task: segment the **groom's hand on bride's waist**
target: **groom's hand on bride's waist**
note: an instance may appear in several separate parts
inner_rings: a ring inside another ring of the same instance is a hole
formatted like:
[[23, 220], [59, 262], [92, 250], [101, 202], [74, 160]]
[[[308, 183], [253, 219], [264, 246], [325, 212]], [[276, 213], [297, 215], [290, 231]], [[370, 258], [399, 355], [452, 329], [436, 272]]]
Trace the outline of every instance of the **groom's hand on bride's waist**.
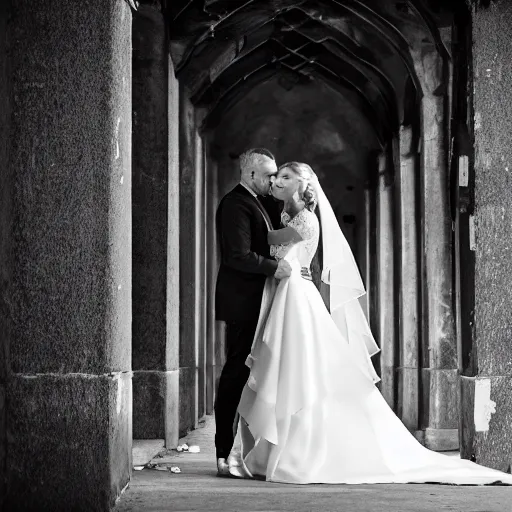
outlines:
[[279, 261], [278, 266], [274, 275], [275, 278], [280, 280], [291, 275], [291, 271], [292, 269], [290, 265], [286, 260], [283, 259]]

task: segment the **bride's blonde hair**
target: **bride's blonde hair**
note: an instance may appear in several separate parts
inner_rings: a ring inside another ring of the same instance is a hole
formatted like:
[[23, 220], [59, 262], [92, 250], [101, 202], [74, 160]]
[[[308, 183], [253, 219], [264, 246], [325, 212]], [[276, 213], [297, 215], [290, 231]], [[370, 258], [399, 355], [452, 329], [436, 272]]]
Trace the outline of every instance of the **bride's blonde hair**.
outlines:
[[311, 183], [316, 177], [315, 173], [308, 164], [294, 161], [280, 165], [279, 171], [283, 169], [288, 168], [298, 176], [299, 180], [299, 189], [298, 191], [299, 195], [304, 202], [306, 208], [312, 212], [314, 211], [317, 205], [317, 198], [313, 187]]

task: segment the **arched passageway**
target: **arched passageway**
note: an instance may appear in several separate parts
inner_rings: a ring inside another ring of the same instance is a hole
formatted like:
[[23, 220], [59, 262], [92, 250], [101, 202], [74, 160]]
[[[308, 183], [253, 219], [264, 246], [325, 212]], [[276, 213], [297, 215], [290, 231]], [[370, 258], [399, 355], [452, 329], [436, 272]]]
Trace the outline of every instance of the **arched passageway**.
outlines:
[[[216, 265], [212, 218], [217, 200], [238, 181], [237, 155], [246, 148], [259, 145], [270, 148], [281, 162], [295, 158], [309, 162], [320, 176], [355, 252], [369, 292], [365, 306], [383, 353], [375, 360], [382, 377], [381, 391], [409, 428], [431, 448], [443, 450], [458, 448], [458, 367], [452, 277], [452, 240], [449, 196], [450, 87], [453, 63], [450, 52], [455, 5], [426, 7], [420, 2], [299, 1], [257, 2], [234, 2], [174, 3], [168, 11], [171, 56], [181, 95], [181, 183], [191, 187], [179, 197], [195, 207], [181, 209], [182, 242], [196, 251], [196, 269], [187, 262], [181, 263], [182, 304], [197, 316], [182, 318], [180, 366], [184, 376], [195, 359], [200, 368], [188, 391], [180, 389], [182, 403], [197, 404], [180, 418], [182, 428], [212, 408], [215, 385], [215, 372], [208, 373], [207, 353], [223, 340], [213, 322], [211, 298]], [[194, 351], [186, 344], [193, 338]], [[185, 290], [184, 282], [196, 284]], [[217, 367], [222, 359], [209, 363]]]
[[382, 392], [409, 429], [433, 449], [460, 448], [463, 456], [502, 470], [511, 470], [511, 367], [510, 178], [512, 9], [509, 1], [244, 0], [92, 0], [85, 2], [19, 0], [0, 4], [0, 500], [5, 509], [108, 510], [130, 480], [132, 439], [162, 439], [170, 448], [213, 407], [215, 384], [223, 357], [222, 326], [214, 322], [212, 301], [217, 265], [214, 213], [220, 197], [236, 180], [236, 154], [248, 146], [267, 145], [280, 160], [307, 159], [325, 182], [342, 226], [354, 248], [369, 292], [366, 308], [382, 351], [377, 363], [382, 376]]
[[[170, 74], [167, 82], [174, 102], [168, 106], [169, 137], [179, 138], [179, 157], [175, 155], [172, 167], [180, 197], [179, 220], [169, 232], [180, 240], [179, 344], [170, 342], [176, 352], [174, 397], [179, 396], [179, 409], [159, 405], [166, 419], [159, 428], [174, 424], [174, 438], [213, 409], [216, 382], [223, 359], [222, 326], [214, 322], [212, 298], [217, 268], [216, 241], [213, 219], [218, 200], [238, 181], [237, 155], [246, 148], [259, 145], [270, 148], [280, 160], [301, 159], [311, 163], [324, 183], [355, 253], [368, 290], [365, 306], [382, 351], [375, 361], [382, 378], [381, 391], [410, 430], [429, 447], [440, 451], [460, 448], [460, 373], [471, 374], [473, 280], [467, 216], [462, 230], [455, 195], [462, 194], [471, 203], [471, 191], [465, 183], [459, 186], [459, 168], [471, 157], [467, 69], [470, 59], [469, 36], [471, 27], [468, 9], [460, 3], [326, 1], [282, 1], [274, 2], [176, 2], [156, 16], [153, 7], [140, 6], [136, 19], [153, 18], [152, 26]], [[140, 417], [148, 419], [148, 386], [134, 387], [135, 403], [141, 400]], [[147, 28], [140, 49], [154, 56]], [[135, 438], [148, 432], [135, 421]], [[168, 161], [163, 153], [162, 172], [166, 174]], [[134, 353], [147, 352], [145, 342]], [[163, 346], [169, 347], [169, 338], [162, 337]], [[468, 439], [464, 453], [473, 450]], [[155, 32], [155, 15], [161, 30]], [[163, 51], [169, 45], [171, 58]]]

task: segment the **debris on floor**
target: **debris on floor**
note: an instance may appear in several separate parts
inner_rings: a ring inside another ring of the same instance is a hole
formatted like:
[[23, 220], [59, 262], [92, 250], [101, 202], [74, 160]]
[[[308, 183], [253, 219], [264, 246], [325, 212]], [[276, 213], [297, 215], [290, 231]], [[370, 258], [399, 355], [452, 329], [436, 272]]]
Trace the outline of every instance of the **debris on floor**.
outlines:
[[181, 469], [177, 466], [169, 466], [165, 464], [161, 464], [147, 463], [146, 465], [141, 468], [144, 469], [150, 469], [158, 471], [169, 471], [173, 473], [181, 473]]
[[191, 445], [190, 447], [187, 443], [180, 445], [177, 446], [176, 451], [180, 452], [199, 453], [200, 453], [200, 447], [197, 445]]

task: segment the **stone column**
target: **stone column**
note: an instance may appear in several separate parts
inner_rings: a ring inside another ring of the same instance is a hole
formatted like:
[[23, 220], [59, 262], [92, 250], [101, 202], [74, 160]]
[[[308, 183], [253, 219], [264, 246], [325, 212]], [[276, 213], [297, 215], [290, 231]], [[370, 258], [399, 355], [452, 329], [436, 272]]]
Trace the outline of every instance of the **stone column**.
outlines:
[[418, 427], [419, 383], [419, 318], [418, 314], [419, 298], [419, 262], [417, 228], [419, 221], [419, 215], [416, 195], [417, 185], [417, 159], [415, 150], [412, 146], [413, 139], [412, 126], [402, 126], [400, 130], [399, 146], [400, 150], [400, 162], [396, 176], [397, 220], [399, 283], [398, 325], [399, 357], [398, 380], [398, 415], [410, 431], [416, 431]]
[[370, 245], [371, 214], [370, 195], [369, 191], [366, 187], [363, 191], [363, 205], [361, 218], [358, 223], [358, 230], [357, 235], [358, 241], [357, 245], [358, 249], [358, 255], [360, 272], [365, 285], [366, 293], [360, 300], [361, 305], [368, 321], [370, 318], [370, 294], [371, 290], [370, 277], [371, 260]]
[[395, 361], [396, 356], [395, 343], [396, 334], [395, 329], [395, 306], [394, 285], [395, 281], [394, 262], [394, 218], [393, 213], [394, 207], [393, 186], [387, 183], [389, 179], [386, 175], [386, 155], [382, 154], [379, 158], [379, 175], [377, 193], [377, 246], [378, 284], [378, 328], [377, 337], [380, 348], [381, 391], [389, 406], [394, 408], [396, 404], [395, 383], [396, 366]]
[[468, 458], [474, 454], [478, 463], [509, 472], [512, 458], [512, 326], [510, 315], [512, 308], [511, 235], [512, 215], [512, 197], [510, 188], [512, 168], [512, 98], [510, 64], [512, 57], [512, 4], [503, 0], [492, 3], [492, 8], [473, 11], [473, 24], [475, 151], [475, 304], [474, 345], [472, 357], [476, 359], [477, 372], [474, 377], [462, 377], [462, 411], [463, 417], [462, 456]]
[[179, 129], [179, 115], [180, 103], [179, 98], [180, 88], [174, 73], [174, 66], [169, 58], [168, 73], [168, 146], [168, 222], [167, 245], [167, 326], [166, 358], [168, 375], [167, 381], [170, 388], [167, 392], [166, 417], [165, 423], [166, 433], [166, 445], [172, 447], [177, 445], [179, 440], [179, 385], [180, 321], [180, 208], [180, 159], [179, 150], [180, 144]]
[[[10, 271], [7, 264], [2, 263], [8, 261], [10, 232], [11, 200], [11, 188], [14, 177], [12, 167], [8, 164], [9, 146], [10, 106], [9, 81], [7, 59], [7, 27], [8, 9], [7, 2], [0, 2], [0, 167], [3, 171], [0, 171], [0, 283], [8, 283]], [[3, 310], [6, 306], [5, 301], [0, 291], [0, 508], [4, 509], [2, 505], [5, 493], [6, 473], [7, 469], [6, 462], [6, 445], [7, 441], [6, 426], [6, 390], [8, 370], [8, 335]]]
[[[195, 237], [196, 241], [196, 287], [195, 306], [197, 313], [196, 335], [197, 355], [196, 364], [197, 378], [197, 410], [196, 421], [204, 417], [206, 406], [206, 362], [207, 350], [206, 343], [207, 339], [206, 290], [206, 215], [206, 171], [205, 150], [202, 137], [196, 129], [195, 138], [196, 160], [196, 199], [195, 203], [196, 227]], [[196, 126], [200, 126], [202, 112], [196, 110]]]
[[207, 340], [206, 363], [206, 414], [213, 414], [213, 410], [216, 392], [216, 362], [215, 354], [217, 339], [217, 331], [215, 317], [215, 290], [218, 271], [218, 255], [216, 225], [216, 213], [219, 201], [218, 192], [218, 168], [217, 163], [208, 152], [209, 147], [207, 147], [206, 170], [206, 181], [207, 199], [206, 203], [207, 213], [206, 217], [207, 225], [207, 243], [206, 247], [207, 265], [207, 290], [206, 294], [207, 302], [206, 306], [207, 314]]
[[175, 248], [178, 244], [179, 208], [179, 190], [177, 179], [178, 138], [174, 126], [178, 124], [178, 87], [168, 53], [168, 43], [165, 20], [160, 8], [140, 4], [133, 18], [133, 160], [132, 174], [133, 192], [133, 357], [133, 431], [135, 439], [164, 439], [167, 447], [177, 446], [178, 438], [178, 389], [179, 385], [178, 350], [179, 286], [176, 282], [176, 274], [179, 270], [176, 260], [179, 256]]
[[2, 204], [0, 252], [1, 277], [0, 336], [8, 346], [9, 362], [6, 382], [7, 424], [7, 492], [4, 510], [110, 510], [130, 478], [132, 433], [131, 410], [131, 266], [131, 92], [132, 68], [131, 11], [126, 1], [92, 0], [86, 3], [57, 0], [35, 3], [28, 0], [12, 1], [8, 30], [11, 117], [10, 122], [9, 163], [0, 173], [0, 189], [10, 201]]
[[422, 82], [424, 95], [421, 106], [422, 120], [422, 141], [420, 183], [421, 196], [422, 260], [422, 314], [423, 325], [421, 386], [424, 409], [420, 421], [425, 433], [425, 443], [428, 448], [440, 451], [458, 449], [458, 413], [459, 407], [457, 346], [454, 326], [452, 264], [452, 226], [449, 207], [449, 186], [447, 153], [448, 141], [445, 116], [449, 114], [446, 108], [446, 99], [442, 60], [433, 47], [413, 54], [417, 71]]
[[[378, 173], [377, 169], [370, 169], [371, 176], [365, 187], [365, 222], [368, 231], [367, 244], [367, 256], [368, 262], [366, 275], [367, 281], [366, 285], [368, 305], [368, 318], [371, 330], [375, 337], [376, 341], [380, 344], [378, 337], [379, 333], [379, 302], [378, 291], [379, 287], [378, 280], [378, 251], [377, 228], [377, 201], [378, 179]], [[381, 375], [381, 353], [379, 352], [371, 359], [378, 374]], [[373, 164], [377, 167], [377, 161]], [[382, 387], [378, 384], [379, 389]]]
[[200, 361], [204, 359], [204, 350], [201, 345], [204, 341], [204, 314], [202, 305], [204, 301], [204, 243], [203, 239], [204, 209], [203, 205], [204, 195], [204, 160], [202, 140], [198, 132], [198, 115], [189, 98], [187, 91], [181, 85], [180, 90], [180, 357], [180, 432], [184, 433], [197, 425], [199, 411], [204, 409], [204, 405], [200, 407], [199, 400], [204, 400], [204, 380], [199, 371]]

